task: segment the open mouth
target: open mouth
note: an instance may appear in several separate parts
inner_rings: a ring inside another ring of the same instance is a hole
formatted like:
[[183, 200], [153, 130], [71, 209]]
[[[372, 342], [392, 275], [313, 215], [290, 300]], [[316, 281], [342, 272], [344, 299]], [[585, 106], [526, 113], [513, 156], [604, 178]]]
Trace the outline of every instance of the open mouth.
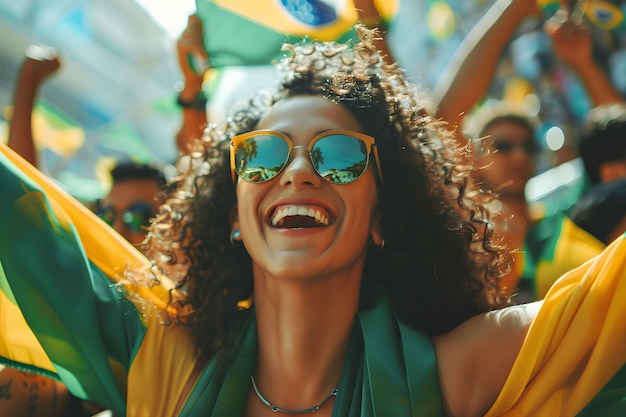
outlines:
[[287, 228], [291, 229], [302, 228], [312, 228], [328, 226], [330, 222], [330, 215], [324, 210], [318, 207], [314, 207], [297, 205], [281, 206], [275, 210], [271, 219], [272, 226], [276, 228]]

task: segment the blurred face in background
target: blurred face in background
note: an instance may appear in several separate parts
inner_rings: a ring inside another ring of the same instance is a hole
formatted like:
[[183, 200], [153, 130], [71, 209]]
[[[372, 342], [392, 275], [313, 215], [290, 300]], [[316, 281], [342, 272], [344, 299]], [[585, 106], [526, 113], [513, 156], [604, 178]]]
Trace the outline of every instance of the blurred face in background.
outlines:
[[485, 187], [495, 191], [504, 196], [523, 196], [525, 185], [534, 173], [537, 150], [532, 132], [529, 131], [527, 127], [513, 121], [501, 120], [493, 123], [486, 128], [481, 136], [475, 161], [478, 178], [484, 183]]
[[97, 212], [99, 216], [112, 226], [125, 238], [130, 242], [134, 244], [138, 244], [142, 242], [145, 237], [145, 228], [156, 211], [157, 205], [155, 198], [160, 187], [156, 180], [143, 178], [141, 179], [126, 179], [115, 182], [112, 187], [109, 194], [99, 202], [99, 206]]

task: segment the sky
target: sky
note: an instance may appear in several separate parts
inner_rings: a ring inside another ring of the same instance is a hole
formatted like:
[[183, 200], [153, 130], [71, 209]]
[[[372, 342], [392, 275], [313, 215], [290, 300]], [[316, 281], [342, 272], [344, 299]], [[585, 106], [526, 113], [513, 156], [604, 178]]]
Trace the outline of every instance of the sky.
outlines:
[[163, 26], [168, 33], [174, 38], [179, 36], [186, 26], [188, 17], [191, 14], [195, 12], [195, 0], [134, 0], [147, 10], [153, 17], [156, 22]]

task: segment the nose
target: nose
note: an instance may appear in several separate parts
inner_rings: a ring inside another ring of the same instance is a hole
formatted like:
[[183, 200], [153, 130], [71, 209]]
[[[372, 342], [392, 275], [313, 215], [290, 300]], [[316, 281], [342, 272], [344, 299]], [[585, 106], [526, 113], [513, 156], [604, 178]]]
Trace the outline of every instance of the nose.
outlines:
[[293, 146], [291, 154], [291, 158], [284, 170], [281, 176], [280, 183], [283, 186], [289, 185], [300, 186], [308, 186], [319, 187], [322, 180], [317, 173], [311, 162], [310, 156], [307, 147], [303, 146]]

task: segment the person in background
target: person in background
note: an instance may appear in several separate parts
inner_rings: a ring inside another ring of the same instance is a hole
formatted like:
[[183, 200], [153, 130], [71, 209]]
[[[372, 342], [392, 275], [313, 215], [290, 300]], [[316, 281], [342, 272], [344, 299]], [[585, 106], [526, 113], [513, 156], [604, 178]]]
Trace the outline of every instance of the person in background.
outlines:
[[[460, 146], [472, 148], [470, 162], [476, 166], [475, 178], [484, 188], [498, 196], [489, 209], [495, 212], [494, 223], [497, 232], [508, 246], [516, 251], [514, 266], [501, 283], [516, 302], [541, 299], [554, 281], [564, 273], [598, 254], [605, 246], [570, 221], [563, 209], [549, 210], [539, 205], [529, 206], [524, 192], [528, 180], [534, 175], [536, 157], [539, 149], [536, 137], [536, 120], [523, 113], [521, 108], [501, 103], [482, 107], [472, 112], [488, 90], [503, 52], [516, 28], [527, 18], [538, 18], [541, 12], [535, 0], [497, 0], [462, 42], [434, 90], [437, 115], [448, 123], [456, 131]], [[607, 77], [600, 79], [601, 74], [590, 59], [591, 43], [588, 33], [575, 32], [576, 36], [586, 35], [588, 43], [581, 43], [579, 54], [588, 60], [575, 68], [580, 71], [584, 81], [593, 76], [585, 86], [598, 105], [616, 99]], [[546, 20], [545, 29], [556, 41], [555, 52], [573, 55], [566, 45], [569, 40], [566, 35], [575, 34], [564, 30], [572, 24], [561, 12]]]
[[568, 214], [574, 222], [606, 245], [611, 243], [626, 231], [626, 176], [612, 181], [602, 182], [592, 186], [576, 204]]
[[592, 185], [607, 182], [626, 177], [626, 102], [598, 105], [590, 111], [583, 125], [579, 145], [579, 152], [585, 168], [586, 175]]
[[111, 188], [105, 197], [96, 202], [96, 214], [118, 231], [125, 239], [134, 244], [138, 244], [143, 241], [150, 219], [155, 216], [158, 205], [158, 197], [166, 183], [166, 178], [162, 169], [148, 164], [143, 164], [130, 161], [118, 163], [111, 171]]
[[591, 187], [575, 205], [568, 214], [574, 222], [604, 243], [608, 244], [625, 231], [626, 211], [625, 201], [626, 171], [626, 102], [597, 106], [591, 110], [584, 123], [579, 144], [579, 152]]
[[387, 63], [393, 63], [394, 59], [385, 39], [385, 29], [399, 5], [399, 0], [350, 0], [338, 3], [326, 2], [287, 3], [274, 0], [238, 0], [225, 3], [215, 0], [196, 1], [197, 12], [189, 17], [187, 26], [177, 43], [178, 62], [185, 82], [176, 100], [182, 111], [182, 123], [176, 139], [178, 148], [183, 151], [201, 135], [208, 122], [218, 122], [225, 117], [225, 112], [234, 102], [246, 98], [248, 94], [272, 81], [276, 76], [273, 62], [281, 58], [280, 46], [287, 41], [296, 41], [305, 37], [322, 41], [356, 41], [353, 25], [358, 22], [380, 30], [378, 37], [374, 42]]

